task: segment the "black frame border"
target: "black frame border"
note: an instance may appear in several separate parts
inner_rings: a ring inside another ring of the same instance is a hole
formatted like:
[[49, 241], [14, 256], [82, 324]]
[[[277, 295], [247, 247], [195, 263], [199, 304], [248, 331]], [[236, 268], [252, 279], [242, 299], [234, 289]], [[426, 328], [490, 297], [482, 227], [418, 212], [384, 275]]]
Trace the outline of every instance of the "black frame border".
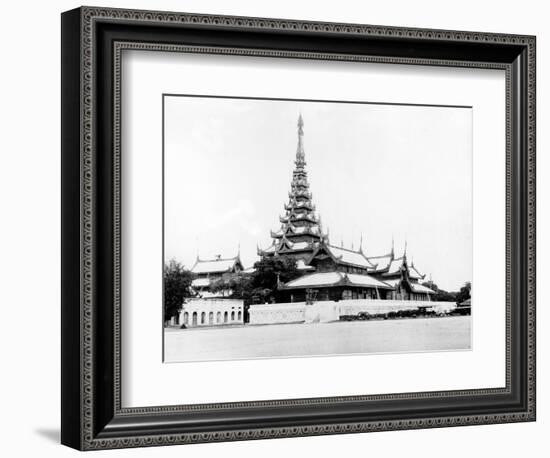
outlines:
[[[83, 7], [62, 14], [62, 444], [82, 450], [390, 430], [535, 420], [535, 37], [528, 36], [235, 17]], [[143, 49], [164, 51], [346, 60], [505, 69], [507, 84], [507, 273], [507, 386], [503, 389], [411, 393], [391, 395], [307, 399], [125, 409], [120, 407], [120, 322], [116, 307], [120, 300], [120, 163], [117, 154], [120, 122], [116, 99], [121, 92], [116, 72], [123, 49]]]

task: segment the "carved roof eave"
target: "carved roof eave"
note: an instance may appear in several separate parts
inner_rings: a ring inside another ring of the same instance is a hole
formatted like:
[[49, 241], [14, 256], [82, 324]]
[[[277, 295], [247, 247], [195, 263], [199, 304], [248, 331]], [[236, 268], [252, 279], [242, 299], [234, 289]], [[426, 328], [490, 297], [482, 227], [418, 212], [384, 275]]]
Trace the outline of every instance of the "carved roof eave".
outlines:
[[284, 284], [278, 286], [278, 289], [285, 290], [301, 290], [299, 289], [329, 288], [342, 286], [346, 286], [349, 282], [349, 279], [347, 282], [346, 279], [348, 277], [343, 277], [336, 282], [329, 284], [323, 284], [303, 286], [287, 286]]
[[290, 198], [303, 197], [309, 200], [312, 199], [312, 193], [308, 191], [289, 191], [288, 195], [289, 197]]
[[318, 288], [320, 289], [325, 288], [329, 288], [347, 286], [359, 288], [377, 289], [379, 288], [391, 290], [395, 289], [390, 285], [385, 284], [380, 286], [363, 286], [354, 284], [349, 278], [347, 274], [343, 272], [342, 278], [336, 282], [328, 284], [318, 284], [303, 286], [287, 286], [284, 284], [278, 285], [278, 289], [285, 290], [309, 289]]
[[[272, 233], [271, 237], [276, 240], [280, 240], [284, 238], [291, 239], [301, 237], [309, 237], [321, 240], [322, 236], [319, 234], [317, 234], [306, 232], [302, 233], [295, 234], [291, 233], [282, 234]], [[292, 243], [296, 243], [298, 242], [294, 242]]]
[[311, 244], [307, 244], [309, 245], [303, 248], [290, 248], [292, 247], [284, 248], [279, 248], [277, 251], [278, 254], [283, 253], [283, 254], [296, 253], [302, 253], [310, 251], [314, 249], [314, 248]]
[[302, 216], [294, 214], [293, 215], [285, 216], [279, 216], [279, 221], [282, 223], [291, 223], [291, 221], [309, 222], [315, 224], [319, 224], [319, 222], [317, 218], [316, 217]]
[[296, 201], [292, 201], [288, 204], [284, 204], [285, 211], [286, 210], [292, 210], [296, 208], [306, 208], [312, 211], [316, 210], [316, 206], [310, 202], [305, 202], [307, 201], [301, 202]]

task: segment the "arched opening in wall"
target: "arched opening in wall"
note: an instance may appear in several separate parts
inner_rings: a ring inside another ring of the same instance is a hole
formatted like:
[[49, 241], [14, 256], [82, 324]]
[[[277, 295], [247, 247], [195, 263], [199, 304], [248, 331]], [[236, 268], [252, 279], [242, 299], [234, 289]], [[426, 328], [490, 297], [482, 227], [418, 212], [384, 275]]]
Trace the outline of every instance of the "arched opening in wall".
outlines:
[[214, 322], [214, 314], [211, 310], [209, 313], [209, 323], [211, 326]]
[[195, 326], [197, 325], [197, 312], [193, 312], [192, 317], [192, 325]]
[[206, 317], [206, 313], [204, 312], [205, 311], [201, 312], [201, 324], [205, 324]]
[[221, 313], [219, 310], [216, 315], [216, 323], [219, 323], [217, 324], [221, 323]]
[[224, 313], [224, 323], [227, 323], [228, 321], [228, 313], [226, 310]]
[[235, 313], [233, 310], [231, 313], [231, 321], [234, 321], [235, 319]]
[[183, 319], [183, 324], [187, 325], [188, 324], [189, 316], [188, 312], [184, 312]]
[[241, 321], [242, 319], [242, 312], [240, 311], [238, 311], [238, 321]]

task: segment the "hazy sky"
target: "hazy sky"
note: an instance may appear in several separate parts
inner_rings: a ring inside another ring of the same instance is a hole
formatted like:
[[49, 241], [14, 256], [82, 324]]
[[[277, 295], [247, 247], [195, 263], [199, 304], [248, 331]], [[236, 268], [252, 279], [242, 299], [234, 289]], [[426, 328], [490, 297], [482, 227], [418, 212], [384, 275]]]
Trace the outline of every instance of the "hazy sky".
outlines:
[[204, 259], [220, 253], [223, 257], [235, 256], [240, 243], [241, 258], [246, 268], [256, 261], [256, 244], [266, 248], [270, 243], [269, 231], [280, 227], [278, 218], [288, 197], [297, 141], [297, 118], [301, 111], [304, 121], [304, 142], [311, 193], [324, 226], [329, 228], [331, 243], [356, 248], [363, 233], [363, 250], [370, 256], [389, 253], [393, 234], [397, 254], [401, 255], [406, 239], [408, 256], [419, 270], [444, 289], [458, 289], [464, 282], [472, 280], [472, 110], [467, 108], [236, 99], [165, 96], [165, 259], [175, 258], [189, 267], [194, 263], [197, 253]]

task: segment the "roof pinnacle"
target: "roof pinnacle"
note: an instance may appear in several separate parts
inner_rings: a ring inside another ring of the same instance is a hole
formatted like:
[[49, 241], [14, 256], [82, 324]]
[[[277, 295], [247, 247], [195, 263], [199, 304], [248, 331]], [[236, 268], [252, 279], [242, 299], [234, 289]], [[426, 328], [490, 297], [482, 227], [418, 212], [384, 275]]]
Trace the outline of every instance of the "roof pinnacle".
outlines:
[[200, 259], [199, 252], [200, 251], [199, 240], [198, 235], [196, 238], [196, 248], [197, 246], [196, 253], [196, 261], [197, 263]]
[[303, 128], [304, 124], [303, 119], [301, 114], [299, 114], [297, 126], [298, 126], [298, 141], [296, 155], [296, 159], [295, 163], [297, 167], [301, 167], [305, 166], [305, 156], [303, 144], [303, 134], [304, 136]]

